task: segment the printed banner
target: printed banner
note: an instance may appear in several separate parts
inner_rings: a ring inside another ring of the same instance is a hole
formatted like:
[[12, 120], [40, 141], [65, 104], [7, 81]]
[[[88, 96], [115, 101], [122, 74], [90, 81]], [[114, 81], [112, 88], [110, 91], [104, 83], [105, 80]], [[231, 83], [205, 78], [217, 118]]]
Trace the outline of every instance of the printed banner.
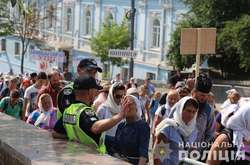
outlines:
[[65, 59], [64, 52], [53, 51], [49, 51], [35, 50], [31, 50], [30, 54], [32, 58], [32, 59], [40, 61], [48, 61], [50, 63], [59, 62], [63, 63], [61, 62], [64, 62], [64, 57]]

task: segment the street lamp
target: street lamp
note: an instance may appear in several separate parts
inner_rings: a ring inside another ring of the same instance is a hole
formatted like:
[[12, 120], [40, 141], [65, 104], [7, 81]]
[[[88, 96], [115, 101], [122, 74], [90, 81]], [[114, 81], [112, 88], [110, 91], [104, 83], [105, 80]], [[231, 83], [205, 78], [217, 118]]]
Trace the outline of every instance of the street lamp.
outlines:
[[[130, 17], [131, 23], [131, 28], [130, 30], [131, 34], [130, 49], [133, 50], [134, 50], [134, 23], [136, 10], [135, 7], [135, 0], [131, 0], [131, 12], [130, 16], [132, 17]], [[132, 57], [130, 58], [129, 71], [129, 78], [133, 77], [134, 63], [134, 61]]]

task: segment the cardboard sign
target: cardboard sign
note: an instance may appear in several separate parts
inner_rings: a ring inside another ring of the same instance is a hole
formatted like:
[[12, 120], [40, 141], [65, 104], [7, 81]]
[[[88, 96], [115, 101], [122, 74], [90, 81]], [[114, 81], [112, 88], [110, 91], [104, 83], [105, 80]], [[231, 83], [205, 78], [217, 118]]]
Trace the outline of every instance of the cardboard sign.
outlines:
[[[199, 49], [199, 53], [202, 54], [215, 54], [216, 46], [216, 28], [187, 28], [183, 28], [181, 32], [181, 38], [180, 53], [184, 55], [188, 55], [197, 54]], [[198, 40], [201, 42], [198, 44]], [[201, 31], [199, 32], [198, 33], [198, 29]], [[198, 49], [198, 45], [200, 46], [199, 47]]]

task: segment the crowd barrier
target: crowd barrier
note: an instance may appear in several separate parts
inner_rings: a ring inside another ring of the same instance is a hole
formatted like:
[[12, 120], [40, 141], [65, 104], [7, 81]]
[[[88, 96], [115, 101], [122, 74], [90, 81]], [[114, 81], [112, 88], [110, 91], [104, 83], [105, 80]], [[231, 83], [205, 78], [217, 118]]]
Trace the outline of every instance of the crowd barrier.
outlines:
[[192, 165], [207, 165], [207, 164], [191, 159], [187, 158], [183, 158], [185, 159], [180, 160], [179, 165], [183, 165], [187, 164]]
[[61, 140], [53, 139], [50, 132], [35, 127], [22, 121], [13, 118], [0, 112], [0, 165], [84, 165], [102, 164], [109, 165], [118, 165], [129, 164], [125, 162], [107, 155], [102, 155], [98, 154], [96, 150], [75, 142], [70, 142], [65, 140]]
[[233, 88], [237, 90], [243, 98], [244, 97], [250, 97], [250, 87], [238, 86], [227, 85], [219, 84], [213, 84], [212, 91], [214, 93], [215, 97], [216, 103], [220, 103], [220, 104], [224, 102], [227, 98], [227, 96], [226, 91], [231, 89]]

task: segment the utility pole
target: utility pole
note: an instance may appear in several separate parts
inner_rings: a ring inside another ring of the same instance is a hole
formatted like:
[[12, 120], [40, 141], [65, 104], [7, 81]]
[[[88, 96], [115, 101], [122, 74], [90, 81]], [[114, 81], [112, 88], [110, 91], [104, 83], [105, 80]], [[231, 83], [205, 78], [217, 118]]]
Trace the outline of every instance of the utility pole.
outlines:
[[[135, 0], [131, 0], [131, 10], [130, 14], [131, 18], [130, 16], [131, 24], [131, 36], [130, 49], [133, 50], [134, 50], [134, 27], [135, 15], [136, 11], [135, 6]], [[133, 77], [134, 63], [134, 61], [132, 57], [130, 58], [129, 71], [129, 78]]]

